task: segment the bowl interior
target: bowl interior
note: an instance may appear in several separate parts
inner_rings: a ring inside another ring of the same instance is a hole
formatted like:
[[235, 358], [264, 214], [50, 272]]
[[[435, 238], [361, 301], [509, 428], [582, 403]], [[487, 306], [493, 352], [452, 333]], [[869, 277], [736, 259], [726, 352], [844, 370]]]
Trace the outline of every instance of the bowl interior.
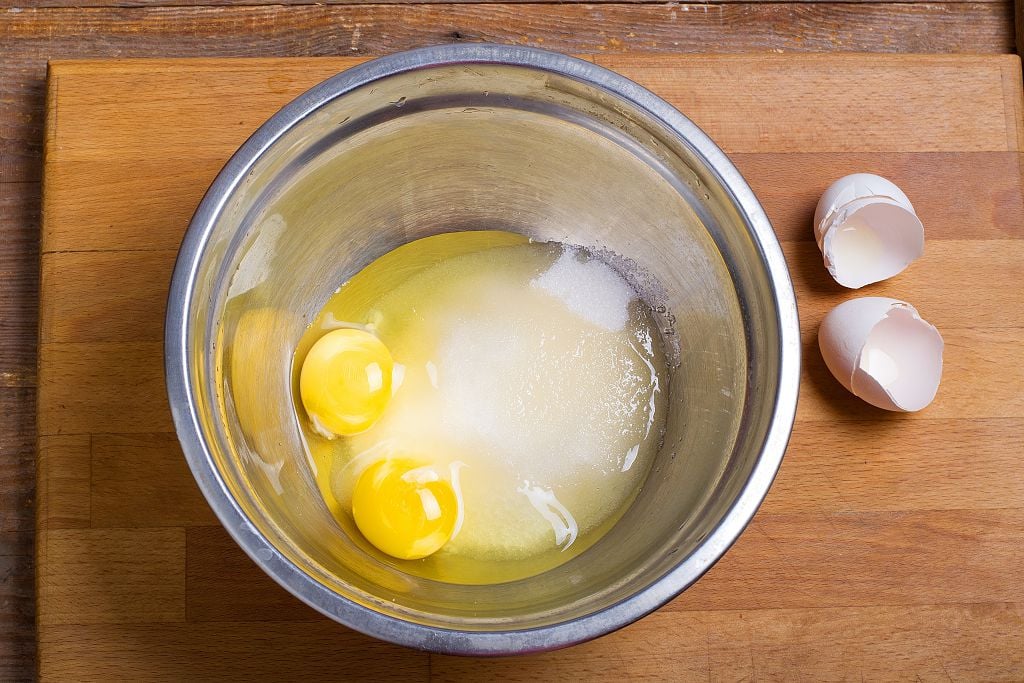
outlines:
[[[773, 290], [761, 250], [735, 200], [706, 159], [654, 114], [593, 83], [534, 68], [473, 62], [400, 72], [365, 84], [323, 104], [270, 143], [220, 207], [199, 260], [187, 317], [194, 322], [186, 346], [199, 428], [217, 474], [255, 530], [294, 565], [339, 596], [383, 614], [430, 626], [476, 632], [536, 628], [599, 612], [651, 585], [697, 551], [733, 505], [755, 466], [771, 422], [780, 373], [779, 322]], [[418, 578], [355, 545], [328, 512], [317, 489], [291, 402], [291, 357], [302, 332], [337, 287], [371, 261], [405, 242], [444, 231], [504, 229], [542, 240], [561, 240], [606, 253], [654, 307], [672, 365], [665, 442], [636, 501], [614, 527], [590, 549], [555, 569], [526, 579], [493, 585], [461, 585]], [[716, 548], [690, 581], [725, 548]]]

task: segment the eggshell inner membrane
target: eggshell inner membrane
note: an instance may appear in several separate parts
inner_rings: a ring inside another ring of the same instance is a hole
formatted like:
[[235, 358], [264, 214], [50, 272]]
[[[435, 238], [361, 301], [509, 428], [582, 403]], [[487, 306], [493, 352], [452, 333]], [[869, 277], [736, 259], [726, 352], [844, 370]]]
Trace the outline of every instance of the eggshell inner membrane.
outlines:
[[920, 318], [911, 307], [904, 305], [894, 307], [872, 329], [859, 355], [851, 384], [852, 392], [877, 407], [911, 412], [923, 409], [934, 399], [941, 378], [943, 341], [935, 327]]
[[923, 252], [923, 226], [915, 214], [891, 200], [882, 198], [872, 199], [868, 198], [857, 201], [846, 210], [841, 210], [835, 214], [834, 222], [826, 228], [822, 248], [826, 267], [839, 284], [851, 288], [857, 288], [892, 277], [902, 271]]

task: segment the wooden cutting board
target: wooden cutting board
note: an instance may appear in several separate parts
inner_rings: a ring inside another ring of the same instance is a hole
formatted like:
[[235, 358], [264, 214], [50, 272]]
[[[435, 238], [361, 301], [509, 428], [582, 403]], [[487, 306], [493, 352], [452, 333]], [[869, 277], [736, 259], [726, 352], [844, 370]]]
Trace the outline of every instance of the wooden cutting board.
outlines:
[[[266, 117], [306, 88], [355, 63], [356, 59], [105, 61], [52, 63], [48, 90], [39, 371], [38, 608], [40, 673], [45, 680], [334, 679], [352, 677], [428, 679], [551, 678], [590, 680], [648, 676], [678, 680], [1024, 679], [1024, 215], [1021, 63], [1016, 56], [781, 56], [593, 57], [654, 90], [696, 121], [731, 155], [762, 201], [782, 242], [798, 293], [805, 354], [801, 401], [793, 438], [777, 481], [751, 526], [717, 566], [682, 597], [631, 627], [586, 645], [530, 658], [479, 660], [434, 656], [375, 641], [327, 620], [288, 595], [255, 567], [220, 528], [191, 479], [173, 433], [163, 385], [161, 341], [165, 294], [175, 254], [193, 209], [225, 160]], [[810, 226], [816, 198], [833, 179], [857, 171], [881, 173], [905, 188], [927, 228], [926, 254], [902, 275], [857, 293], [905, 298], [941, 330], [946, 342], [944, 379], [935, 403], [920, 414], [896, 415], [874, 409], [845, 393], [827, 372], [816, 349], [815, 332], [826, 310], [855, 295], [832, 282], [821, 264]]]

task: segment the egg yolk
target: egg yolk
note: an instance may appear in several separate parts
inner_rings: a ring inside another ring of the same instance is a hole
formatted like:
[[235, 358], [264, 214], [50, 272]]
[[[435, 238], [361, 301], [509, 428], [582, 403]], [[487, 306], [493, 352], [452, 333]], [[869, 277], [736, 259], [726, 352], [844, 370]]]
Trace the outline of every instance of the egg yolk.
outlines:
[[328, 438], [338, 435], [351, 435], [368, 429], [382, 414], [391, 396], [393, 360], [387, 347], [374, 335], [359, 329], [337, 329], [323, 336], [311, 347], [302, 365], [300, 376], [300, 394], [302, 402], [317, 432]]
[[389, 459], [374, 463], [361, 474], [355, 486], [352, 499], [353, 515], [358, 528], [369, 542], [385, 553], [400, 559], [410, 560], [423, 558], [439, 550], [453, 536], [458, 516], [458, 499], [452, 486], [448, 481], [442, 480], [432, 468], [404, 459]]

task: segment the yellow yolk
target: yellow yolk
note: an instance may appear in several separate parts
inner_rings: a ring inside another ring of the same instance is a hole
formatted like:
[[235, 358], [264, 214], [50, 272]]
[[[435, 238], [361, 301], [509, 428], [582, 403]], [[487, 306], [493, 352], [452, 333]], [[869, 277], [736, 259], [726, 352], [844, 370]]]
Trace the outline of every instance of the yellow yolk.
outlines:
[[317, 432], [328, 438], [338, 435], [351, 435], [368, 429], [382, 414], [391, 396], [393, 362], [389, 349], [375, 336], [359, 329], [337, 329], [323, 336], [311, 347], [302, 365], [300, 377], [300, 396], [305, 409]]
[[377, 462], [366, 469], [356, 483], [352, 498], [353, 516], [358, 527], [367, 540], [383, 552], [400, 559], [410, 560], [423, 558], [439, 550], [453, 536], [458, 518], [458, 500], [452, 485], [443, 479], [430, 467], [420, 466], [409, 460], [391, 459]]

